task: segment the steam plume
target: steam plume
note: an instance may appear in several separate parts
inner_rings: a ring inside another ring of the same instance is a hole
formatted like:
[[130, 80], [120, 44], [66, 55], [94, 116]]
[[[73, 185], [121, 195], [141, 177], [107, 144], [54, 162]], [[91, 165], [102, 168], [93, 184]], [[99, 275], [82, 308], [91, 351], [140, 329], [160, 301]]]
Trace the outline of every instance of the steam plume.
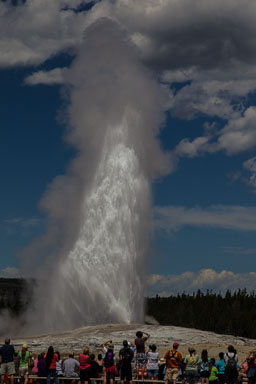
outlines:
[[[124, 30], [117, 24], [107, 19], [101, 19], [91, 26], [86, 32], [84, 40], [70, 69], [65, 72], [65, 80], [68, 85], [69, 104], [67, 108], [67, 125], [66, 140], [77, 149], [77, 155], [70, 165], [66, 175], [58, 176], [48, 188], [40, 204], [49, 217], [48, 232], [24, 250], [22, 257], [25, 267], [36, 265], [40, 265], [40, 278], [43, 283], [36, 292], [35, 297], [33, 321], [37, 331], [45, 331], [65, 329], [88, 324], [104, 322], [130, 322], [143, 320], [144, 281], [145, 261], [150, 231], [151, 213], [150, 179], [169, 172], [169, 156], [163, 153], [156, 137], [164, 120], [164, 111], [167, 100], [167, 94], [148, 70], [140, 63], [136, 49], [130, 42]], [[47, 253], [47, 259], [43, 256]]]

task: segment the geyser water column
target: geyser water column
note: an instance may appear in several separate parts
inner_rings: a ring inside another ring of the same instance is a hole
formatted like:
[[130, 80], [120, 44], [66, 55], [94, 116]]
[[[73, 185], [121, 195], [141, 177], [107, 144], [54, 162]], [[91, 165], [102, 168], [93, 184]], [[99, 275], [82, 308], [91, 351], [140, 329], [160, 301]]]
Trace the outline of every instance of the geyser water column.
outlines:
[[144, 274], [147, 268], [146, 256], [151, 228], [151, 207], [150, 184], [152, 178], [169, 171], [169, 158], [161, 149], [156, 137], [164, 117], [164, 108], [167, 98], [167, 92], [139, 60], [137, 51], [121, 27], [110, 20], [101, 19], [86, 30], [84, 40], [71, 67], [64, 72], [69, 97], [65, 115], [68, 119], [66, 138], [77, 150], [77, 156], [70, 164], [67, 174], [56, 178], [50, 186], [41, 202], [41, 206], [47, 211], [49, 218], [49, 232], [38, 240], [38, 245], [26, 250], [26, 254], [42, 254], [42, 250], [53, 248], [46, 262], [42, 280], [44, 285], [36, 291], [34, 307], [36, 312], [30, 314], [35, 332], [42, 331], [51, 331], [98, 323], [143, 321], [144, 311]]
[[[107, 127], [102, 153], [90, 191], [84, 202], [82, 210], [84, 218], [79, 235], [74, 247], [61, 267], [60, 273], [64, 280], [69, 286], [69, 290], [72, 295], [70, 299], [79, 310], [80, 315], [86, 324], [97, 323], [143, 321], [143, 299], [144, 295], [143, 276], [145, 266], [143, 262], [145, 250], [139, 247], [141, 231], [144, 226], [143, 222], [149, 211], [149, 188], [148, 183], [141, 171], [138, 158], [133, 148], [127, 146], [127, 137], [129, 133], [129, 111], [126, 118], [124, 118], [120, 125]], [[72, 323], [76, 322], [77, 311]], [[76, 294], [81, 290], [81, 296]]]

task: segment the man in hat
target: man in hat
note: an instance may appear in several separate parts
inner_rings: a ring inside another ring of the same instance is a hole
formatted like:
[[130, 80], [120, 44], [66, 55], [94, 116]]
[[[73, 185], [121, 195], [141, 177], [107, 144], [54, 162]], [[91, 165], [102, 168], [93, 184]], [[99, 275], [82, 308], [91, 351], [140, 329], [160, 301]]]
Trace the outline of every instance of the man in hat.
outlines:
[[173, 380], [173, 384], [176, 384], [176, 381], [179, 375], [179, 371], [182, 360], [182, 356], [180, 352], [178, 352], [179, 343], [175, 342], [173, 344], [173, 349], [167, 351], [164, 357], [166, 361], [166, 384], [168, 384], [169, 381]]
[[1, 366], [1, 384], [5, 383], [4, 382], [5, 376], [7, 372], [9, 376], [12, 384], [14, 383], [14, 375], [15, 371], [14, 358], [14, 348], [10, 343], [10, 338], [6, 338], [5, 340], [5, 344], [0, 348], [0, 354], [2, 363]]

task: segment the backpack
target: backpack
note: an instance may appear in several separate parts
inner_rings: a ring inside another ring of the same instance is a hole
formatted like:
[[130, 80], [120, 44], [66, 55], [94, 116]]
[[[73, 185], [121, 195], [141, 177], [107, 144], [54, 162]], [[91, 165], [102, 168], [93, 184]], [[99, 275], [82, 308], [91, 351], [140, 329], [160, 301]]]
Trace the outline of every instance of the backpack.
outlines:
[[127, 363], [131, 363], [131, 362], [133, 358], [133, 352], [130, 348], [126, 347], [128, 348], [123, 348], [120, 352], [120, 365], [123, 366], [121, 365], [126, 365]]
[[106, 368], [110, 367], [114, 365], [114, 354], [112, 350], [111, 350], [107, 351], [107, 352], [104, 358], [104, 365]]
[[175, 363], [178, 362], [179, 364], [178, 353], [176, 350], [175, 352], [171, 351], [169, 353], [169, 359], [175, 362]]
[[229, 370], [236, 370], [237, 368], [237, 362], [235, 358], [236, 356], [234, 352], [232, 357], [231, 357], [228, 355], [227, 354], [228, 359], [226, 365], [226, 369]]

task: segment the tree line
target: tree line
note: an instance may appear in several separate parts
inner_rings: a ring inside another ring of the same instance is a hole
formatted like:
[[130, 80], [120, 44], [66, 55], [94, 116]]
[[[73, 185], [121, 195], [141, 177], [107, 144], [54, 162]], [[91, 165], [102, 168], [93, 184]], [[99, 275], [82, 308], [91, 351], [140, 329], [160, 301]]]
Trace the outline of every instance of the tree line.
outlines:
[[224, 295], [218, 294], [211, 291], [204, 293], [199, 290], [192, 295], [183, 293], [175, 296], [163, 297], [156, 296], [151, 298], [146, 298], [146, 313], [154, 318], [162, 325], [171, 325], [210, 331], [221, 334], [227, 334], [250, 338], [256, 338], [256, 328], [255, 324], [256, 314], [256, 294], [253, 292], [249, 294], [245, 289], [232, 292], [228, 289]]

